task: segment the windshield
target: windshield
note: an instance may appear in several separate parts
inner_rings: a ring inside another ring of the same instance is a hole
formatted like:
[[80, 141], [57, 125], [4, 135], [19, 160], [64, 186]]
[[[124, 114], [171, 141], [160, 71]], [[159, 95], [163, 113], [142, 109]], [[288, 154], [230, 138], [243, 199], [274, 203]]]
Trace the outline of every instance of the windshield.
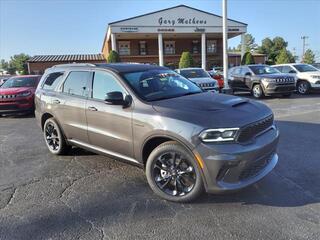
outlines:
[[280, 71], [279, 71], [275, 68], [267, 66], [260, 65], [256, 65], [254, 66], [249, 66], [249, 67], [254, 73], [256, 75], [269, 74], [273, 74], [280, 73]]
[[186, 70], [180, 70], [180, 74], [186, 78], [190, 79], [193, 78], [205, 78], [210, 77], [207, 72], [202, 69], [190, 69]]
[[3, 88], [10, 88], [27, 87], [36, 87], [37, 85], [37, 77], [13, 77], [15, 78], [10, 78], [0, 87]]
[[318, 69], [310, 65], [306, 64], [297, 64], [293, 66], [300, 72], [308, 72], [319, 71]]
[[132, 88], [137, 95], [142, 99], [146, 101], [153, 101], [172, 98], [187, 95], [194, 94], [202, 92], [200, 88], [193, 83], [171, 70], [161, 69], [153, 69], [140, 72], [123, 73], [123, 77]]

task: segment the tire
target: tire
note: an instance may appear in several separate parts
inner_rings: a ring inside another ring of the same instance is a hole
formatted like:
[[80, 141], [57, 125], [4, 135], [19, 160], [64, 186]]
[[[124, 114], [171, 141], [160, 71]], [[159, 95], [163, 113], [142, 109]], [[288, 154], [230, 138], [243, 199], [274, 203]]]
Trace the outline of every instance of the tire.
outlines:
[[48, 148], [51, 153], [57, 155], [61, 155], [67, 152], [70, 148], [67, 144], [65, 140], [64, 136], [59, 126], [54, 118], [50, 118], [45, 121], [45, 123], [43, 129], [44, 139]]
[[258, 98], [256, 99], [260, 99], [264, 97], [264, 93], [262, 88], [260, 84], [255, 84], [252, 89], [252, 93], [253, 97]]
[[309, 83], [309, 82], [302, 80], [303, 81], [299, 81], [297, 84], [297, 92], [302, 95], [308, 94], [310, 91], [310, 87], [311, 87]]
[[164, 199], [175, 202], [189, 202], [194, 200], [203, 193], [203, 183], [201, 174], [198, 165], [193, 156], [190, 152], [178, 143], [173, 141], [169, 141], [161, 144], [152, 151], [147, 160], [146, 167], [146, 174], [149, 185], [154, 192], [157, 195]]

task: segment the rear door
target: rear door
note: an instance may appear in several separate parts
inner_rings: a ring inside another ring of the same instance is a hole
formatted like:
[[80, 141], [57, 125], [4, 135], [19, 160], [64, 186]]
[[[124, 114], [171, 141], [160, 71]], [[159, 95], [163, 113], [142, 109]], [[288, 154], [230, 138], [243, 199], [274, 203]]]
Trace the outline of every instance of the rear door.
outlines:
[[232, 73], [231, 72], [230, 80], [229, 85], [230, 83], [231, 88], [236, 89], [241, 89], [241, 83], [242, 79], [241, 72], [241, 67], [238, 67], [234, 68], [234, 69]]
[[64, 82], [60, 87], [60, 91], [53, 96], [52, 97], [52, 110], [59, 123], [63, 129], [65, 134], [68, 139], [76, 140], [81, 142], [88, 143], [87, 125], [85, 109], [87, 99], [89, 92], [89, 82], [93, 72], [87, 71], [72, 71], [68, 73], [68, 74]]
[[133, 147], [132, 124], [132, 106], [125, 108], [121, 105], [114, 105], [108, 104], [104, 101], [107, 93], [117, 91], [122, 92], [125, 97], [128, 93], [118, 77], [112, 72], [102, 70], [98, 70], [94, 72], [92, 84], [92, 92], [87, 102], [86, 112], [88, 127], [88, 133], [90, 144], [103, 149], [109, 152], [109, 154], [117, 155], [123, 158], [133, 158]]

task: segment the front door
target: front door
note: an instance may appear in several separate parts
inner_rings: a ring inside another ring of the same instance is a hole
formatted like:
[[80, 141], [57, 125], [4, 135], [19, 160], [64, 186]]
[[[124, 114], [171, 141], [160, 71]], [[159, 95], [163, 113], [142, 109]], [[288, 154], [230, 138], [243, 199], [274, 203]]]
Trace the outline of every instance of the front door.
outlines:
[[133, 158], [132, 119], [132, 107], [124, 108], [120, 105], [110, 105], [105, 102], [106, 93], [117, 91], [122, 92], [124, 96], [128, 93], [114, 74], [110, 72], [100, 70], [102, 71], [95, 71], [94, 73], [92, 85], [92, 93], [87, 102], [86, 108], [86, 112], [88, 128], [88, 135], [90, 144], [108, 151], [117, 155], [123, 155], [126, 157]]

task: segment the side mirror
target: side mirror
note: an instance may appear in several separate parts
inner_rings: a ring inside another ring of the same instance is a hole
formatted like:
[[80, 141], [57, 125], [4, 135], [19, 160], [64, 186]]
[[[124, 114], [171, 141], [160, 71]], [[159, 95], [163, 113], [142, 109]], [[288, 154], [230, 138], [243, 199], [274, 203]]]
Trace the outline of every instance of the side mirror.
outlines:
[[122, 93], [123, 92], [115, 91], [114, 92], [110, 92], [106, 94], [105, 101], [107, 103], [113, 105], [121, 105], [125, 107], [126, 107], [130, 105], [132, 100], [131, 96], [126, 96], [125, 99]]
[[246, 71], [245, 76], [251, 76], [253, 75], [249, 72], [247, 72]]
[[289, 73], [293, 73], [292, 74], [297, 72], [294, 70], [290, 70]]

